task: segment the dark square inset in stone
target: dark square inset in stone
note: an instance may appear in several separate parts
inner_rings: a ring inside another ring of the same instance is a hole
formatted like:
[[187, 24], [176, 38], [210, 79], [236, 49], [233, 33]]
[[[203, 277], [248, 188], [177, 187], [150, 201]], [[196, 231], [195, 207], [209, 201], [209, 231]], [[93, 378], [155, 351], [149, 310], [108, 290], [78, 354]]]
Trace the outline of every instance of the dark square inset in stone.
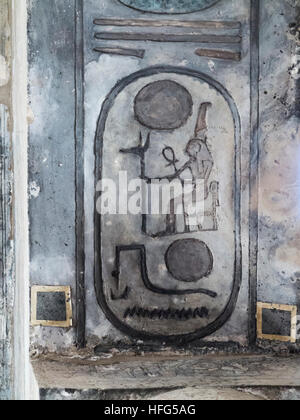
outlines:
[[276, 309], [270, 309], [262, 308], [262, 333], [265, 335], [273, 335], [291, 337], [291, 319], [292, 315], [290, 311], [284, 311]]
[[67, 317], [66, 304], [66, 297], [65, 292], [37, 292], [37, 310], [36, 317], [38, 321], [56, 321], [61, 322], [66, 321]]

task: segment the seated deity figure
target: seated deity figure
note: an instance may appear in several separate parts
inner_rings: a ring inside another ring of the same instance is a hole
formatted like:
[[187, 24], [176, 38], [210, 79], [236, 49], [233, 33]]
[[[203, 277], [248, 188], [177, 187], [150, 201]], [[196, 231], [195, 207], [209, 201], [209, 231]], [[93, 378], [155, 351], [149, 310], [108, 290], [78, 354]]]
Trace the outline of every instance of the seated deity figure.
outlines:
[[[164, 148], [162, 152], [163, 157], [174, 170], [172, 174], [161, 177], [150, 178], [146, 176], [145, 160], [145, 156], [149, 149], [150, 145], [150, 132], [144, 145], [141, 134], [140, 136], [139, 146], [128, 149], [122, 149], [121, 153], [128, 153], [137, 155], [140, 159], [141, 163], [141, 178], [149, 184], [155, 182], [166, 181], [170, 182], [178, 180], [180, 185], [182, 186], [180, 196], [170, 197], [167, 211], [162, 215], [143, 215], [143, 227], [144, 233], [154, 237], [205, 230], [203, 223], [206, 216], [212, 220], [212, 226], [208, 229], [213, 230], [217, 229], [216, 210], [218, 203], [218, 183], [214, 182], [208, 184], [214, 163], [213, 158], [207, 143], [207, 113], [212, 104], [207, 102], [201, 104], [195, 129], [194, 134], [187, 143], [184, 152], [188, 159], [179, 169], [177, 166], [178, 161], [176, 158], [174, 150], [169, 146]], [[185, 188], [188, 183], [190, 188]], [[211, 197], [211, 202], [207, 199]]]
[[209, 191], [208, 186], [208, 181], [214, 164], [212, 156], [207, 145], [207, 126], [206, 119], [207, 109], [212, 105], [209, 103], [203, 103], [200, 108], [198, 121], [195, 130], [195, 135], [188, 143], [185, 150], [185, 154], [190, 158], [174, 175], [168, 177], [168, 179], [173, 179], [177, 178], [187, 169], [189, 169], [191, 173], [194, 186], [196, 186], [197, 181], [203, 180], [205, 189], [204, 199], [206, 199]]
[[[172, 175], [160, 179], [167, 179], [170, 181], [177, 179], [182, 180], [181, 175], [188, 169], [191, 174], [192, 188], [190, 191], [184, 190], [182, 200], [184, 215], [185, 231], [198, 230], [202, 230], [202, 224], [205, 216], [204, 201], [209, 197], [209, 186], [208, 184], [214, 162], [207, 144], [207, 123], [206, 119], [208, 107], [211, 107], [211, 103], [203, 103], [200, 107], [199, 114], [194, 135], [189, 141], [185, 149], [185, 153], [189, 158], [185, 164]], [[176, 213], [175, 206], [175, 201], [173, 198], [170, 203], [170, 212]], [[171, 220], [175, 223], [176, 216], [171, 216]], [[176, 227], [172, 226], [170, 230], [176, 232]], [[168, 214], [167, 221], [170, 221], [170, 217]], [[174, 163], [176, 159], [174, 154]]]

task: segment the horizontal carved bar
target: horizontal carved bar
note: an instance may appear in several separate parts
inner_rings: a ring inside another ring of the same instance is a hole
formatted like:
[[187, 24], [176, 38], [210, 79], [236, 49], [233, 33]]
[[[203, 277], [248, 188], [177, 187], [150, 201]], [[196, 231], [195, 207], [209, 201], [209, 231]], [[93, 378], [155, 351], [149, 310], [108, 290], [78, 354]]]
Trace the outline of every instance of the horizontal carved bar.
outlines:
[[168, 34], [146, 33], [136, 33], [114, 32], [103, 32], [95, 34], [96, 39], [107, 40], [119, 40], [142, 41], [165, 42], [184, 42], [207, 43], [214, 43], [235, 44], [239, 44], [241, 41], [241, 36], [214, 35], [200, 34]]
[[144, 58], [145, 52], [145, 50], [131, 49], [124, 48], [104, 47], [97, 47], [93, 49], [95, 50], [93, 51], [105, 54], [119, 55], [124, 56], [132, 56], [140, 58]]
[[206, 57], [211, 58], [228, 60], [239, 61], [241, 60], [241, 53], [239, 52], [226, 51], [222, 50], [204, 49], [196, 49], [195, 54], [202, 57]]
[[163, 27], [167, 26], [172, 27], [192, 28], [207, 29], [241, 29], [241, 23], [236, 21], [195, 21], [165, 20], [156, 20], [134, 19], [119, 19], [107, 18], [105, 19], [95, 19], [94, 22], [95, 25], [108, 26], [116, 26], [147, 27]]
[[141, 318], [158, 319], [171, 320], [169, 319], [184, 321], [197, 318], [207, 318], [209, 313], [207, 308], [203, 307], [201, 308], [185, 309], [179, 310], [168, 308], [170, 309], [153, 309], [151, 310], [139, 307], [133, 307], [126, 310], [124, 314], [124, 318], [129, 318], [127, 317], [134, 318], [134, 317]]
[[[222, 355], [200, 356], [190, 352], [185, 347], [183, 354], [169, 350], [164, 352], [146, 353], [140, 356], [136, 354], [136, 346], [131, 349], [124, 357], [124, 352], [116, 353], [110, 358], [83, 358], [71, 356], [62, 356], [55, 354], [44, 355], [32, 361], [35, 374], [40, 388], [102, 389], [144, 389], [166, 387], [184, 387], [199, 386], [199, 383], [206, 386], [235, 386], [300, 386], [299, 366], [300, 362], [300, 356], [288, 357], [277, 357], [273, 355]], [[161, 374], [153, 375], [153, 371], [159, 367]]]

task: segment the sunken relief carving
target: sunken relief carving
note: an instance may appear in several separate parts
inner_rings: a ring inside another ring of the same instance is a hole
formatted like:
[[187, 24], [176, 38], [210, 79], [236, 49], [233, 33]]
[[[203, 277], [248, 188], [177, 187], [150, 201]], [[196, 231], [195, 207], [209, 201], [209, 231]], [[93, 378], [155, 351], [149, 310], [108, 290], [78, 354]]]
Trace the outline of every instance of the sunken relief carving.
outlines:
[[210, 7], [216, 4], [219, 0], [120, 0], [121, 3], [127, 6], [141, 11], [155, 13], [168, 14], [191, 13], [197, 11]]
[[[100, 181], [110, 177], [117, 186], [116, 195], [119, 201], [114, 215], [102, 210], [107, 202], [104, 191], [98, 188], [95, 217], [96, 229], [95, 237], [96, 247], [95, 263], [96, 271], [96, 290], [99, 303], [107, 316], [116, 327], [130, 336], [166, 342], [184, 342], [209, 335], [218, 329], [228, 320], [235, 306], [241, 281], [240, 220], [240, 124], [238, 112], [233, 100], [225, 88], [205, 74], [190, 70], [174, 67], [157, 67], [140, 71], [120, 81], [107, 98], [100, 114], [96, 137], [96, 173]], [[125, 212], [120, 203], [120, 195], [126, 190], [128, 207]], [[175, 190], [168, 196], [165, 187], [171, 183]], [[161, 212], [161, 203], [157, 196], [164, 200], [167, 211]], [[130, 203], [135, 202], [137, 212], [129, 212]], [[133, 180], [139, 180], [134, 189], [131, 184]], [[158, 194], [154, 200], [152, 186]], [[159, 209], [153, 210], [158, 201]]]

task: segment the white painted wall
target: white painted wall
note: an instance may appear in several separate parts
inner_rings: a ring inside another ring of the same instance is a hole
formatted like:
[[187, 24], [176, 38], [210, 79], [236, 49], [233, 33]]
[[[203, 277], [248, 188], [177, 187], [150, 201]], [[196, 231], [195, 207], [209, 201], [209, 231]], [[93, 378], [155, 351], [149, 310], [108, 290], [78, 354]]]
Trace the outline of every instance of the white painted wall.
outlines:
[[38, 399], [38, 389], [29, 360], [29, 322], [30, 318], [29, 303], [29, 267], [28, 212], [27, 175], [28, 171], [27, 164], [27, 133], [28, 129], [27, 124], [27, 9], [26, 0], [12, 0], [12, 96], [13, 132], [14, 178], [15, 200], [14, 212], [15, 226], [15, 250], [16, 272], [16, 281], [14, 323], [14, 365], [15, 387], [15, 400], [27, 400]]

